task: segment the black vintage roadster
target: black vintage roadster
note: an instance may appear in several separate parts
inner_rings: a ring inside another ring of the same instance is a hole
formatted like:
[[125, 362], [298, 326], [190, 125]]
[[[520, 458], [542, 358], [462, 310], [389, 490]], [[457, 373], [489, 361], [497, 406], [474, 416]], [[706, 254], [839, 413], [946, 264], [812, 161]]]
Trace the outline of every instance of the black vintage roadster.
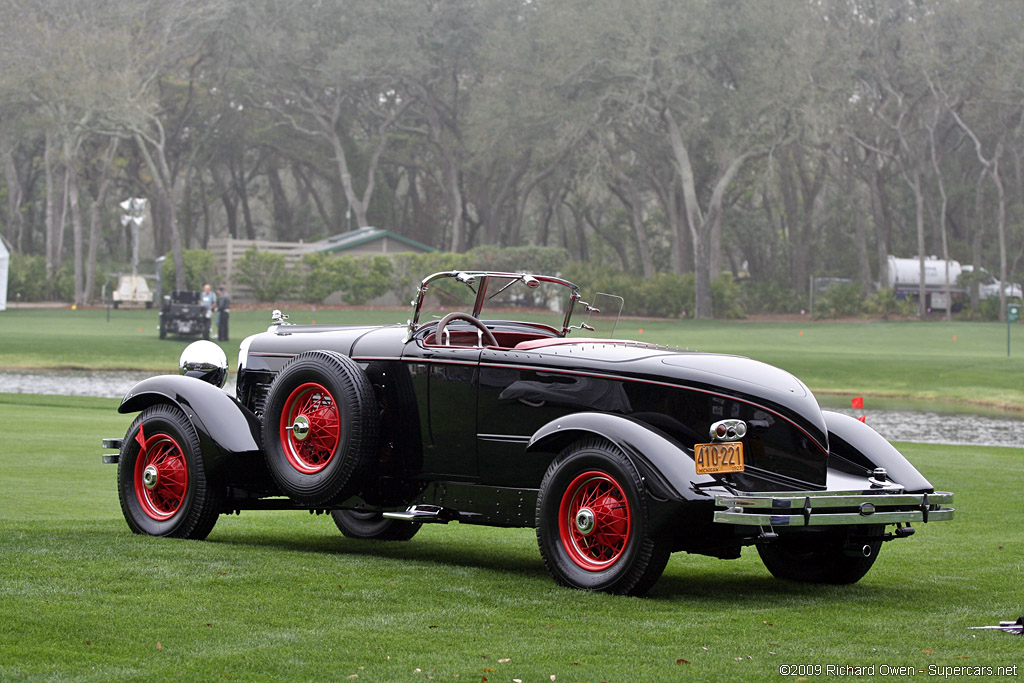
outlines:
[[[618, 319], [581, 300], [577, 287], [557, 277], [495, 272], [443, 272], [421, 281], [409, 323], [390, 326], [291, 325], [277, 310], [267, 332], [248, 337], [240, 345], [236, 397], [222, 391], [228, 365], [222, 351], [210, 342], [196, 342], [181, 355], [182, 376], [161, 376], [142, 381], [125, 395], [119, 412], [138, 414], [123, 439], [105, 439], [105, 462], [117, 462], [120, 503], [128, 524], [135, 533], [202, 539], [223, 512], [264, 509], [328, 510], [345, 537], [408, 541], [424, 523], [462, 523], [535, 528], [542, 560], [555, 581], [566, 586], [627, 594], [641, 594], [659, 578], [671, 553], [683, 551], [727, 559], [739, 557], [742, 546], [755, 546], [771, 574], [792, 581], [855, 583], [870, 569], [883, 542], [913, 535], [914, 524], [952, 519], [952, 493], [938, 492], [890, 443], [855, 418], [821, 410], [808, 388], [791, 374], [753, 360], [599, 337]], [[571, 325], [574, 311], [586, 321]]]

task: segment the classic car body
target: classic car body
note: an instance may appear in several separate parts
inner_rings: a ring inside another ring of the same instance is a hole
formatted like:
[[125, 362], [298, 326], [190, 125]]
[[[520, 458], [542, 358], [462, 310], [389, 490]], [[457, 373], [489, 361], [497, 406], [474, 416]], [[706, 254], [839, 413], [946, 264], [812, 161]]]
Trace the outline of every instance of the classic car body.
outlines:
[[[540, 553], [552, 577], [562, 585], [627, 594], [641, 594], [659, 578], [671, 553], [683, 551], [730, 559], [754, 544], [772, 574], [789, 580], [850, 583], [867, 573], [883, 542], [912, 535], [914, 523], [952, 519], [952, 494], [936, 490], [890, 443], [855, 418], [821, 410], [809, 389], [791, 374], [751, 359], [667, 348], [635, 341], [573, 336], [593, 326], [571, 323], [573, 313], [598, 314], [572, 284], [556, 277], [490, 272], [449, 272], [432, 275], [420, 284], [409, 323], [390, 326], [293, 326], [277, 311], [269, 331], [246, 338], [240, 345], [236, 397], [221, 391], [227, 363], [219, 347], [199, 341], [182, 354], [183, 376], [151, 377], [129, 391], [118, 410], [139, 413], [123, 439], [106, 439], [107, 462], [117, 462], [121, 506], [130, 527], [138, 533], [203, 538], [222, 512], [281, 507], [329, 511], [346, 537], [408, 541], [424, 523], [450, 522], [536, 528]], [[445, 314], [439, 321], [427, 313], [432, 307]]]

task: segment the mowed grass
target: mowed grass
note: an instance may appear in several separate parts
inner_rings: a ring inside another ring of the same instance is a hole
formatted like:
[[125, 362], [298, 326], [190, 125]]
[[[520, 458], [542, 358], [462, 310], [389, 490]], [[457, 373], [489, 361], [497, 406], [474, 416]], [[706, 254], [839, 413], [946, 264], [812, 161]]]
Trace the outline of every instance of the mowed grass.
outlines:
[[133, 536], [122, 519], [116, 494], [116, 467], [99, 463], [101, 437], [122, 435], [131, 418], [116, 413], [116, 400], [0, 395], [0, 680], [165, 680], [552, 681], [773, 680], [784, 665], [895, 667], [1009, 666], [1021, 663], [1020, 636], [967, 628], [1019, 617], [1024, 611], [1024, 509], [1017, 503], [1024, 480], [1024, 451], [1019, 449], [947, 447], [901, 444], [902, 450], [938, 488], [956, 491], [957, 518], [951, 522], [922, 525], [914, 537], [886, 544], [875, 567], [859, 584], [843, 587], [811, 586], [773, 580], [750, 548], [735, 562], [677, 554], [647, 598], [628, 598], [556, 588], [543, 569], [532, 530], [479, 528], [464, 525], [428, 526], [408, 543], [357, 542], [343, 538], [329, 518], [296, 512], [252, 512], [222, 517], [206, 542]]
[[[616, 338], [647, 341], [680, 348], [743, 355], [784, 368], [803, 380], [815, 393], [878, 397], [903, 397], [983, 405], [1018, 412], [1024, 409], [1024, 324], [1011, 325], [1011, 357], [1007, 357], [1007, 325], [999, 323], [933, 322], [780, 322], [635, 320], [623, 319], [616, 330]], [[52, 368], [133, 369], [174, 373], [180, 353], [192, 339], [157, 339], [157, 310], [111, 310], [109, 323], [104, 309], [10, 309], [0, 314], [0, 368]], [[408, 309], [356, 310], [314, 309], [308, 305], [295, 305], [287, 310], [294, 323], [383, 324], [401, 323], [408, 319]], [[233, 311], [231, 318], [231, 342], [221, 343], [234, 370], [239, 342], [247, 335], [266, 330], [270, 322], [270, 309]]]

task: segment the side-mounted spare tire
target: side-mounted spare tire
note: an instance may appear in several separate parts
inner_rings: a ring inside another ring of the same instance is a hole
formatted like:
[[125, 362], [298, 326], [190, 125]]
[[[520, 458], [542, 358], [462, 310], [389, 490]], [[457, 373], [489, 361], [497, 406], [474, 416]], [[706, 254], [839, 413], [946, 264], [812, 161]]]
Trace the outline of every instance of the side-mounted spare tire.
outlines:
[[295, 501], [310, 506], [329, 505], [342, 501], [354, 493], [360, 476], [369, 466], [376, 454], [378, 441], [378, 411], [373, 387], [360, 367], [348, 357], [332, 351], [313, 351], [297, 355], [282, 369], [270, 387], [264, 413], [263, 438], [268, 466], [278, 486]]

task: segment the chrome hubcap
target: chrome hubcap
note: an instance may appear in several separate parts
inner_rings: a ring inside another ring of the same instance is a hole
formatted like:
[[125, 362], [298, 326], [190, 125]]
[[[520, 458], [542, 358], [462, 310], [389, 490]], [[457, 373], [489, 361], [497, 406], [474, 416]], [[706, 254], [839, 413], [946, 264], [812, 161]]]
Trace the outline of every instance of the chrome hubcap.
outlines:
[[292, 432], [292, 436], [297, 440], [302, 441], [309, 435], [310, 427], [309, 420], [305, 416], [301, 415], [296, 418], [294, 424], [287, 428]]
[[596, 524], [595, 516], [592, 510], [588, 508], [582, 508], [576, 513], [575, 520], [575, 524], [578, 532], [585, 536], [593, 532]]
[[148, 465], [144, 471], [142, 477], [145, 488], [152, 490], [157, 486], [159, 479], [158, 469], [153, 465]]

